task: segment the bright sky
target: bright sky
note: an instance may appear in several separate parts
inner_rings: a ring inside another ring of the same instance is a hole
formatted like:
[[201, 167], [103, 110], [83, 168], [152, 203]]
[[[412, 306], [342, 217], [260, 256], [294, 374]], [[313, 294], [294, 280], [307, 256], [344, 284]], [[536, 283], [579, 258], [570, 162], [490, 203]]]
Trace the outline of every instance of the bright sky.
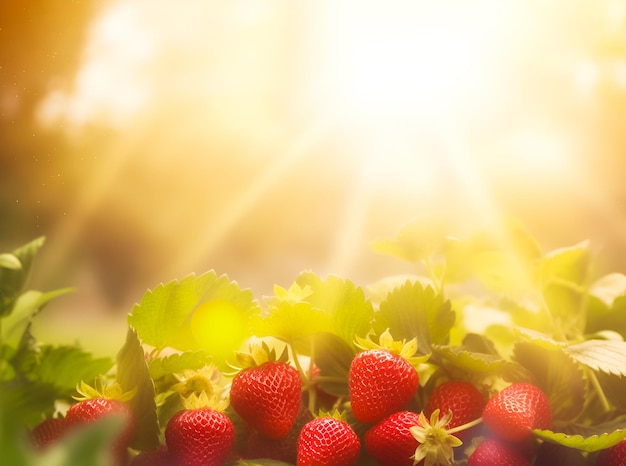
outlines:
[[[328, 250], [329, 269], [348, 270], [355, 265], [369, 234], [379, 234], [385, 221], [404, 223], [417, 206], [455, 210], [458, 215], [488, 221], [503, 209], [499, 196], [518, 207], [548, 216], [550, 195], [559, 201], [584, 186], [590, 193], [589, 204], [605, 206], [607, 217], [623, 217], [599, 191], [587, 172], [593, 135], [585, 131], [586, 119], [603, 87], [626, 88], [626, 62], [604, 52], [611, 35], [623, 35], [626, 12], [623, 1], [456, 0], [379, 2], [312, 0], [298, 2], [266, 0], [205, 1], [117, 0], [106, 3], [90, 27], [81, 66], [71, 86], [54, 88], [40, 106], [39, 119], [47, 125], [63, 124], [71, 136], [91, 127], [111, 127], [119, 140], [104, 166], [102, 181], [86, 185], [81, 208], [87, 216], [130, 164], [140, 166], [142, 174], [128, 192], [117, 184], [119, 202], [132, 216], [145, 211], [137, 191], [159, 199], [161, 209], [146, 222], [163, 242], [181, 243], [180, 232], [173, 227], [205, 208], [206, 220], [196, 220], [172, 273], [178, 273], [210, 255], [257, 214], [266, 220], [254, 224], [255, 234], [270, 243], [274, 228], [284, 225], [278, 203], [298, 218], [298, 209], [309, 209], [312, 218], [322, 220], [318, 205], [341, 205], [326, 221], [334, 239]], [[165, 174], [180, 177], [180, 184], [168, 179], [169, 192], [186, 200], [179, 203], [164, 195], [161, 183], [142, 181]], [[296, 201], [305, 188], [314, 192], [317, 204]], [[191, 175], [181, 165], [209, 173], [206, 184]], [[223, 177], [215, 173], [228, 165]], [[613, 228], [625, 229], [617, 219]]]

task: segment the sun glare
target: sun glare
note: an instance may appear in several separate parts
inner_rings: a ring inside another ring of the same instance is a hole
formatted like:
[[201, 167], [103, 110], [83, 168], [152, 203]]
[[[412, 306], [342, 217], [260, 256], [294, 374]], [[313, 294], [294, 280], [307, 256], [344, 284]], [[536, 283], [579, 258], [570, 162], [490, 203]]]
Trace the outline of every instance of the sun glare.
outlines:
[[[315, 255], [331, 269], [348, 272], [363, 244], [395, 215], [416, 215], [425, 206], [432, 210], [452, 210], [454, 215], [490, 223], [508, 203], [530, 209], [564, 187], [586, 186], [595, 189], [580, 162], [588, 149], [580, 116], [583, 108], [609, 78], [619, 83], [625, 74], [623, 61], [599, 61], [592, 51], [601, 33], [586, 25], [585, 8], [577, 3], [576, 14], [559, 21], [562, 11], [569, 10], [564, 0], [550, 5], [535, 1], [463, 0], [374, 2], [315, 0], [300, 2], [238, 0], [225, 3], [187, 0], [179, 4], [147, 0], [114, 0], [104, 5], [88, 29], [81, 64], [71, 85], [53, 87], [38, 109], [41, 122], [72, 132], [94, 127], [113, 129], [113, 138], [96, 169], [100, 179], [85, 184], [77, 198], [76, 216], [61, 230], [69, 248], [86, 218], [98, 211], [112, 191], [125, 214], [154, 235], [156, 243], [173, 248], [183, 234], [185, 247], [167, 261], [174, 273], [185, 271], [218, 254], [236, 232], [240, 237], [245, 223], [256, 243], [282, 243], [273, 239], [287, 216], [308, 246], [319, 239], [308, 232], [328, 223], [326, 253]], [[281, 189], [290, 190], [279, 201], [274, 192]], [[607, 0], [623, 19], [624, 9]], [[162, 180], [173, 190], [168, 198]], [[244, 263], [248, 253], [236, 251]], [[593, 16], [588, 24], [602, 24]], [[148, 212], [145, 205], [159, 204]]]

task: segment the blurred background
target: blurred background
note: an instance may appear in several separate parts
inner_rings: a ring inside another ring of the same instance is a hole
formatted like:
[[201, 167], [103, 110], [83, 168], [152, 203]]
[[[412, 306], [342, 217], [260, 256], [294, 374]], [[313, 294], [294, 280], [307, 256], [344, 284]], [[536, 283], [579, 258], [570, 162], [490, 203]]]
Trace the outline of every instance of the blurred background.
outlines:
[[371, 252], [369, 241], [394, 236], [405, 223], [432, 212], [466, 229], [488, 224], [501, 215], [515, 215], [536, 235], [545, 250], [589, 239], [608, 252], [613, 270], [626, 271], [626, 4], [625, 0], [465, 0], [364, 2], [353, 0], [177, 0], [41, 1], [3, 0], [0, 5], [0, 249], [6, 252], [42, 234], [48, 239], [37, 260], [31, 287], [46, 290], [75, 284], [79, 291], [54, 303], [56, 316], [85, 332], [103, 332], [92, 324], [97, 317], [114, 316], [118, 324], [149, 287], [214, 268], [260, 296], [271, 294], [274, 282], [287, 288], [301, 270], [343, 275], [363, 286], [409, 267]]

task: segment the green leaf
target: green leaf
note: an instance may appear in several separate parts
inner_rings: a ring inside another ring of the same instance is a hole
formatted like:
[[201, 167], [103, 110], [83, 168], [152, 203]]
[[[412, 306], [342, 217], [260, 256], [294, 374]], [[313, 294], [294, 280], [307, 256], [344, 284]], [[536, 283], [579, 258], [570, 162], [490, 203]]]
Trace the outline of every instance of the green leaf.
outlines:
[[591, 296], [588, 305], [586, 333], [591, 334], [606, 330], [611, 330], [619, 333], [626, 340], [626, 294], [615, 297], [610, 307], [599, 299]]
[[432, 287], [425, 287], [419, 283], [407, 281], [406, 283], [390, 292], [380, 304], [378, 311], [374, 313], [373, 329], [378, 336], [388, 329], [395, 340], [408, 340], [417, 337], [418, 343], [418, 353], [424, 355], [432, 352], [432, 345], [444, 345], [448, 343], [450, 331], [454, 323], [456, 315], [451, 309], [450, 301], [445, 300], [441, 294], [436, 294]]
[[15, 302], [12, 313], [5, 318], [2, 328], [2, 340], [15, 346], [21, 338], [27, 326], [34, 316], [47, 304], [52, 300], [63, 295], [74, 291], [74, 288], [64, 288], [44, 293], [34, 290], [28, 290], [18, 296]]
[[117, 355], [117, 380], [124, 391], [136, 390], [136, 395], [128, 402], [137, 416], [137, 429], [131, 447], [140, 450], [150, 450], [158, 448], [160, 428], [158, 421], [155, 397], [155, 387], [150, 375], [143, 348], [134, 329], [129, 328], [127, 333], [126, 342]]
[[570, 247], [560, 248], [552, 251], [545, 255], [539, 266], [539, 275], [541, 280], [545, 284], [555, 281], [564, 281], [576, 284], [583, 284], [588, 278], [590, 261], [591, 257], [588, 240]]
[[532, 281], [532, 271], [526, 262], [513, 252], [502, 250], [487, 250], [475, 254], [471, 263], [474, 276], [489, 290], [497, 292], [503, 292], [518, 293], [530, 289]]
[[73, 392], [80, 381], [93, 381], [97, 376], [107, 373], [113, 366], [113, 361], [107, 357], [96, 358], [91, 354], [75, 346], [59, 346], [43, 345], [38, 356], [38, 363], [27, 376], [32, 380], [57, 387], [59, 394], [69, 395]]
[[328, 333], [320, 333], [313, 336], [314, 352], [314, 364], [320, 369], [320, 375], [324, 378], [318, 385], [327, 393], [337, 396], [348, 396], [348, 375], [350, 366], [355, 354], [355, 350], [342, 339], [335, 335]]
[[363, 291], [360, 287], [356, 287], [351, 281], [342, 279], [336, 276], [330, 276], [324, 281], [314, 274], [306, 271], [298, 276], [296, 282], [302, 287], [309, 286], [312, 292], [305, 300], [311, 304], [313, 309], [319, 309], [330, 318], [334, 332], [342, 338], [348, 345], [353, 346], [356, 335], [364, 336], [369, 332], [374, 310], [371, 303], [367, 300]]
[[215, 356], [215, 363], [222, 366], [251, 334], [249, 326], [251, 316], [258, 314], [260, 309], [249, 290], [241, 290], [237, 284], [224, 275], [218, 277], [212, 270], [200, 276], [190, 275], [181, 281], [175, 280], [166, 284], [162, 284], [146, 293], [139, 304], [135, 306], [128, 319], [129, 324], [136, 330], [140, 339], [145, 343], [161, 349], [168, 346], [181, 350], [193, 350], [204, 349]]
[[[45, 241], [45, 237], [40, 237], [13, 251], [12, 256], [20, 262], [20, 267], [0, 267], [0, 317], [8, 315], [12, 312], [15, 301], [20, 293], [22, 292], [30, 271], [34, 256]], [[5, 257], [4, 262], [10, 261]], [[11, 260], [14, 266], [15, 261]]]
[[377, 253], [397, 258], [408, 262], [415, 263], [428, 257], [434, 254], [440, 253], [444, 249], [446, 235], [449, 231], [449, 222], [442, 217], [427, 216], [416, 220], [408, 224], [401, 229], [395, 238], [375, 241], [371, 243], [371, 248]]
[[554, 418], [563, 421], [575, 419], [583, 410], [588, 393], [586, 380], [583, 372], [579, 365], [565, 352], [563, 347], [547, 348], [538, 340], [532, 341], [520, 341], [514, 346], [513, 360], [526, 368], [533, 376], [533, 382], [548, 395]]
[[565, 350], [568, 355], [580, 363], [596, 371], [622, 376], [626, 376], [626, 342], [622, 341], [606, 340], [586, 340], [586, 341], [566, 347]]
[[14, 254], [6, 253], [2, 253], [0, 256], [0, 268], [3, 268], [11, 270], [22, 270], [22, 264], [18, 258]]
[[186, 351], [182, 353], [176, 353], [163, 357], [159, 357], [154, 359], [149, 362], [149, 369], [152, 379], [158, 379], [174, 373], [181, 372], [184, 370], [197, 370], [209, 364], [212, 360], [212, 356], [202, 349], [197, 351]]
[[554, 432], [547, 430], [533, 430], [534, 436], [547, 441], [583, 451], [592, 452], [602, 450], [611, 447], [626, 438], [626, 425], [622, 419], [617, 422], [613, 421], [605, 424], [599, 424], [594, 426], [572, 426], [573, 431], [578, 427], [582, 433], [570, 433]]
[[500, 376], [507, 380], [514, 381], [528, 379], [528, 374], [521, 365], [508, 361], [493, 353], [484, 353], [469, 351], [463, 347], [453, 346], [445, 346], [435, 345], [433, 348], [433, 355], [431, 360], [439, 360], [442, 367], [446, 369], [454, 377], [461, 377], [465, 374], [482, 377], [495, 375]]
[[[302, 342], [313, 335], [320, 332], [332, 332], [333, 328], [332, 322], [329, 316], [321, 310], [312, 307], [310, 303], [306, 302], [291, 303], [287, 302], [282, 302], [277, 306], [271, 306], [267, 315], [253, 319], [253, 328], [254, 334], [260, 337], [267, 336], [272, 336], [290, 343]], [[302, 349], [308, 351], [307, 345], [304, 345]]]

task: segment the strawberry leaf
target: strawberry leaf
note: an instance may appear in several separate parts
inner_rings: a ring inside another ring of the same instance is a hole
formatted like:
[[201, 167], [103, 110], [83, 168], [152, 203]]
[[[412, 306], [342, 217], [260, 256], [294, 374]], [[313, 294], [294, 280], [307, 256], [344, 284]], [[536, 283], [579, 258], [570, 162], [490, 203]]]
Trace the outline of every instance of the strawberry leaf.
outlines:
[[23, 333], [33, 317], [47, 304], [52, 300], [75, 290], [72, 288], [64, 288], [48, 292], [42, 292], [34, 290], [28, 290], [23, 293], [16, 299], [12, 313], [4, 319], [2, 329], [2, 341], [16, 345]]
[[117, 380], [124, 391], [136, 390], [136, 395], [128, 402], [135, 413], [137, 421], [137, 429], [131, 447], [140, 450], [150, 450], [158, 448], [160, 428], [158, 424], [154, 385], [149, 373], [148, 366], [145, 359], [145, 353], [134, 329], [129, 328], [124, 346], [120, 350], [117, 355]]
[[209, 364], [212, 360], [212, 356], [202, 349], [197, 351], [186, 351], [182, 353], [175, 353], [167, 356], [154, 359], [149, 362], [149, 369], [151, 377], [156, 380], [165, 376], [185, 370], [197, 370]]
[[181, 350], [192, 350], [205, 349], [216, 357], [215, 362], [222, 365], [241, 345], [251, 334], [249, 326], [251, 316], [257, 314], [260, 309], [249, 290], [241, 290], [237, 283], [232, 282], [224, 275], [218, 277], [212, 270], [200, 276], [190, 275], [181, 281], [175, 280], [148, 291], [134, 308], [128, 319], [129, 324], [134, 328], [142, 341], [159, 349], [169, 346]]
[[[3, 262], [4, 266], [0, 267], [0, 318], [8, 315], [13, 311], [13, 307], [17, 298], [22, 291], [29, 275], [33, 259], [35, 255], [45, 241], [45, 237], [40, 237], [15, 250], [9, 255], [4, 255]], [[16, 265], [19, 261], [19, 267]]]
[[592, 426], [582, 425], [571, 425], [568, 433], [558, 432], [554, 432], [547, 430], [533, 430], [534, 436], [547, 441], [583, 451], [592, 452], [602, 450], [611, 447], [626, 438], [626, 421], [621, 417], [609, 422]]
[[347, 343], [352, 347], [356, 336], [364, 336], [368, 333], [373, 315], [373, 308], [371, 304], [366, 298], [362, 289], [354, 285], [351, 281], [342, 279], [336, 276], [330, 276], [324, 281], [314, 274], [309, 272], [305, 272], [298, 276], [296, 282], [302, 287], [309, 286], [313, 293], [305, 299], [311, 304], [313, 309], [318, 309], [330, 317], [333, 332], [340, 336]]
[[[256, 317], [252, 319], [253, 330], [254, 334], [261, 337], [266, 336], [272, 336], [287, 342], [293, 343], [304, 340], [319, 332], [328, 332], [332, 331], [332, 323], [329, 316], [319, 309], [312, 308], [311, 304], [307, 302], [300, 302], [294, 303], [286, 302], [282, 302], [277, 306], [271, 306], [266, 316], [260, 317]], [[307, 349], [308, 345], [303, 345], [303, 349]]]
[[622, 376], [626, 376], [626, 342], [622, 341], [606, 340], [588, 340], [574, 345], [567, 346], [565, 350], [568, 355], [578, 362], [596, 371]]
[[587, 394], [587, 387], [584, 374], [579, 365], [560, 348], [547, 349], [536, 340], [532, 342], [524, 341], [519, 342], [514, 346], [513, 360], [525, 367], [534, 377], [533, 382], [548, 395], [554, 418], [560, 421], [572, 420], [580, 414], [584, 407]]
[[320, 374], [324, 379], [318, 385], [327, 393], [337, 396], [348, 396], [348, 374], [351, 362], [354, 357], [355, 353], [354, 349], [350, 346], [344, 340], [333, 334], [329, 333], [319, 333], [314, 336], [313, 343], [315, 348], [314, 353], [314, 364], [320, 369]]
[[57, 346], [43, 345], [37, 357], [37, 364], [29, 372], [27, 376], [32, 380], [57, 387], [59, 394], [71, 395], [80, 381], [93, 381], [96, 377], [109, 371], [113, 366], [113, 361], [108, 357], [96, 358], [91, 354], [75, 346]]
[[425, 287], [419, 283], [407, 281], [406, 283], [390, 292], [380, 304], [379, 309], [374, 315], [373, 330], [379, 336], [388, 328], [394, 340], [408, 340], [417, 337], [418, 343], [418, 353], [423, 355], [431, 353], [433, 345], [444, 345], [448, 343], [450, 331], [455, 321], [455, 313], [451, 309], [450, 301], [445, 300], [441, 294], [436, 294], [431, 286]]
[[487, 376], [498, 375], [508, 380], [522, 380], [526, 378], [527, 374], [523, 367], [513, 362], [508, 361], [493, 353], [485, 353], [470, 351], [458, 346], [445, 346], [435, 345], [433, 348], [433, 354], [431, 361], [438, 360], [442, 366], [454, 377], [462, 378], [464, 373], [482, 377]]

